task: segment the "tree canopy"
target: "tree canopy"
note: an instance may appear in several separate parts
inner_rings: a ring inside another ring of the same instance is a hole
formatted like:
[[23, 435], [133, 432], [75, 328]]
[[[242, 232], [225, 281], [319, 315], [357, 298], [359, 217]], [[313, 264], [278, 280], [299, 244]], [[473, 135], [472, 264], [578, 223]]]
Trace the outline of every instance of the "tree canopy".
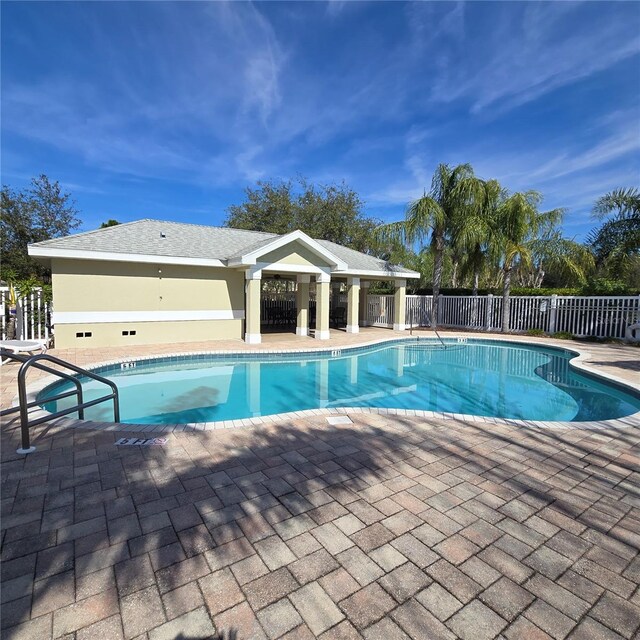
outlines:
[[1, 193], [1, 206], [0, 229], [2, 252], [2, 273], [9, 271], [16, 279], [28, 279], [32, 277], [48, 277], [48, 270], [30, 257], [27, 252], [27, 244], [67, 235], [81, 223], [77, 216], [78, 211], [69, 193], [63, 192], [58, 182], [52, 182], [45, 174], [33, 179], [29, 187], [21, 191], [16, 191], [7, 186], [3, 187]]
[[438, 313], [438, 296], [442, 280], [445, 250], [448, 242], [450, 247], [456, 248], [456, 240], [466, 232], [466, 223], [474, 218], [474, 212], [480, 208], [484, 192], [483, 182], [475, 176], [471, 165], [465, 164], [453, 168], [446, 164], [440, 164], [434, 173], [430, 191], [408, 205], [405, 220], [384, 225], [378, 228], [377, 235], [381, 242], [398, 242], [411, 247], [418, 243], [423, 249], [428, 241], [434, 257], [433, 268], [433, 291], [434, 299], [431, 325], [435, 326]]
[[593, 215], [599, 219], [608, 218], [601, 226], [590, 233], [587, 239], [587, 243], [594, 253], [601, 275], [616, 278], [630, 278], [637, 271], [640, 258], [640, 191], [636, 188], [614, 190], [598, 199], [594, 206]]
[[249, 187], [245, 190], [246, 198], [242, 204], [229, 206], [224, 224], [229, 227], [283, 234], [299, 229], [312, 237], [329, 240], [357, 250], [371, 253], [374, 249], [373, 231], [380, 222], [363, 214], [363, 203], [358, 194], [344, 183], [323, 185], [314, 185], [302, 177], [292, 181], [260, 181], [255, 188]]

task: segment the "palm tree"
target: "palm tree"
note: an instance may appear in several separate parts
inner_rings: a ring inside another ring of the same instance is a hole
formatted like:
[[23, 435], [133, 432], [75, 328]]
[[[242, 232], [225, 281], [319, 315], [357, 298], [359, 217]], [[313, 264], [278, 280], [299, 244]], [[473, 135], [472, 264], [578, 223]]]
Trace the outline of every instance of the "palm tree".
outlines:
[[438, 298], [442, 281], [444, 250], [456, 228], [456, 222], [472, 212], [478, 205], [481, 200], [482, 188], [482, 181], [475, 176], [471, 165], [463, 164], [453, 168], [446, 164], [439, 164], [433, 176], [430, 191], [409, 205], [404, 221], [394, 222], [377, 228], [379, 237], [389, 241], [398, 241], [413, 248], [417, 243], [423, 246], [428, 242], [434, 257], [433, 280], [433, 298], [432, 327], [436, 329], [438, 313]]
[[456, 219], [453, 240], [457, 248], [464, 256], [461, 268], [462, 278], [473, 274], [473, 295], [477, 297], [480, 273], [487, 265], [489, 257], [489, 242], [492, 236], [492, 230], [495, 224], [499, 207], [506, 197], [506, 190], [502, 188], [497, 180], [489, 180], [483, 182], [480, 202], [479, 206], [473, 208], [462, 216]]
[[523, 286], [533, 288], [540, 288], [549, 269], [566, 284], [574, 282], [580, 285], [585, 284], [588, 275], [595, 267], [594, 255], [589, 247], [562, 236], [559, 230], [554, 228], [549, 230], [543, 237], [533, 239], [527, 244], [531, 255], [531, 262], [527, 269], [524, 264], [518, 272], [518, 283]]
[[593, 212], [594, 217], [601, 219], [614, 212], [614, 216], [605, 222], [600, 228], [592, 230], [587, 237], [587, 244], [591, 246], [596, 256], [596, 260], [599, 265], [608, 264], [614, 275], [620, 276], [629, 259], [640, 254], [640, 191], [636, 188], [616, 189], [596, 201]]
[[490, 240], [489, 250], [501, 265], [503, 286], [502, 332], [509, 332], [510, 296], [511, 283], [514, 266], [519, 262], [526, 266], [531, 265], [531, 242], [536, 239], [541, 231], [548, 231], [559, 223], [564, 212], [561, 208], [539, 213], [538, 208], [542, 200], [541, 194], [535, 191], [515, 192], [504, 200], [497, 209]]

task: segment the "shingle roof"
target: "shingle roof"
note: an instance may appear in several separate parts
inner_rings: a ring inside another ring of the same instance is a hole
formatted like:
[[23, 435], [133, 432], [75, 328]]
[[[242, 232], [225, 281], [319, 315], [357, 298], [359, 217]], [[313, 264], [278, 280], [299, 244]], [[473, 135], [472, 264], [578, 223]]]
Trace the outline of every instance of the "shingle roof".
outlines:
[[[224, 261], [247, 253], [271, 242], [278, 234], [244, 230], [225, 227], [218, 227], [145, 219], [87, 232], [44, 241], [30, 245], [39, 249], [68, 250], [156, 256], [161, 257], [215, 259]], [[401, 267], [391, 265], [385, 261], [320, 238], [319, 243], [337, 257], [346, 262], [349, 270], [382, 272], [410, 276], [413, 272]]]

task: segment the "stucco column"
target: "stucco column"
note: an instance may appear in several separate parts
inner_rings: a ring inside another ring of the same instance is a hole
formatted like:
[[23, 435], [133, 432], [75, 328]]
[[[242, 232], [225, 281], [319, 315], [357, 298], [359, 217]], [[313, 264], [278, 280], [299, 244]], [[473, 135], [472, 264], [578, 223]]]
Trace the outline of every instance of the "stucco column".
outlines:
[[371, 282], [367, 281], [361, 280], [360, 286], [359, 315], [359, 326], [363, 327], [368, 326], [368, 311], [367, 298], [369, 289]]
[[297, 309], [297, 318], [296, 335], [301, 336], [308, 336], [309, 314], [309, 291], [310, 275], [298, 275], [297, 278], [296, 303]]
[[397, 331], [405, 330], [406, 326], [405, 319], [406, 321], [406, 280], [395, 280], [394, 311], [394, 316], [393, 329]]
[[359, 333], [359, 317], [360, 279], [357, 277], [349, 277], [347, 280], [348, 295], [347, 310], [347, 318], [346, 333]]
[[262, 271], [250, 269], [246, 272], [245, 301], [245, 342], [251, 344], [257, 344], [261, 342], [261, 281]]
[[322, 273], [316, 276], [316, 324], [315, 339], [330, 339], [329, 322], [330, 294], [331, 279], [330, 274]]

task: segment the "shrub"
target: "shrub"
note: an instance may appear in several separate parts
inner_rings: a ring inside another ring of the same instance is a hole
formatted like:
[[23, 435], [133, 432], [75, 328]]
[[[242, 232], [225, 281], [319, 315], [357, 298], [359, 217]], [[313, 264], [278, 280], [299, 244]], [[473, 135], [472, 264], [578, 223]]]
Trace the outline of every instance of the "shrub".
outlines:
[[546, 335], [545, 331], [541, 329], [532, 328], [525, 331], [526, 335], [531, 336], [544, 336]]
[[581, 295], [634, 295], [638, 293], [638, 291], [629, 287], [623, 281], [604, 278], [597, 278], [589, 281], [580, 291]]
[[553, 338], [561, 339], [570, 340], [574, 338], [573, 334], [570, 332], [565, 331], [561, 331], [553, 334], [552, 335]]

